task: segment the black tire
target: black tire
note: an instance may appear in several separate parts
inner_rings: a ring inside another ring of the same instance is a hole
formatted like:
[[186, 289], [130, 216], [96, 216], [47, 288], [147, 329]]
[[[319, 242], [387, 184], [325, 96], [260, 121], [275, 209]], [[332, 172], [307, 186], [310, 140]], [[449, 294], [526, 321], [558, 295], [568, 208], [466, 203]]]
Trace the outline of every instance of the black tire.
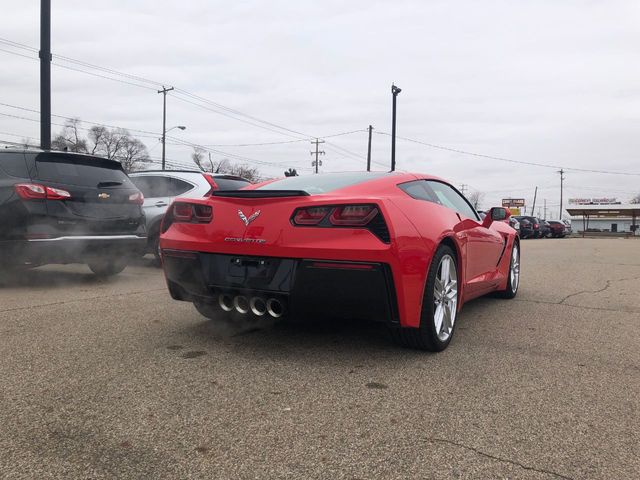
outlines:
[[[516, 239], [510, 252], [510, 267], [506, 289], [495, 293], [499, 298], [512, 299], [516, 296], [519, 287], [520, 263], [520, 246]], [[512, 270], [514, 267], [514, 260], [517, 260], [517, 277], [515, 281], [515, 289], [513, 282]], [[517, 258], [514, 259], [514, 248], [517, 249]]]
[[[435, 323], [435, 315], [436, 307], [434, 297], [434, 292], [439, 268], [444, 257], [449, 256], [454, 265], [457, 279], [458, 275], [457, 260], [457, 255], [449, 246], [441, 245], [437, 250], [432, 259], [427, 278], [423, 297], [420, 324], [420, 328], [398, 327], [391, 329], [391, 334], [394, 341], [404, 347], [419, 349], [434, 352], [439, 352], [446, 349], [454, 335], [456, 323], [455, 319], [457, 315], [454, 315], [454, 320], [452, 328], [447, 338], [443, 340], [438, 336]], [[455, 305], [456, 309], [458, 305], [459, 287]]]
[[106, 259], [99, 259], [93, 260], [88, 263], [89, 268], [96, 276], [103, 277], [107, 277], [116, 275], [122, 272], [127, 266], [127, 260], [119, 258], [119, 259]]
[[159, 267], [162, 265], [161, 258], [159, 242], [159, 233], [158, 233], [149, 239], [150, 249], [154, 256], [154, 264]]

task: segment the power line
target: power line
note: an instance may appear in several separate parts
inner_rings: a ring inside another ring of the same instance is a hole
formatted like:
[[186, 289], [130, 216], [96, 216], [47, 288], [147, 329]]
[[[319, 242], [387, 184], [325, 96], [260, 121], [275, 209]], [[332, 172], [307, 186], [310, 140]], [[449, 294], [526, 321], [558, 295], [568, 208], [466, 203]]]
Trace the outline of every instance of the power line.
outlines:
[[[290, 136], [297, 135], [295, 138], [305, 137], [307, 139], [314, 138], [314, 136], [291, 129], [277, 124], [245, 113], [210, 100], [180, 88], [176, 88], [176, 93], [207, 104], [217, 109], [210, 108], [211, 111], [251, 125], [273, 131], [277, 133]], [[112, 75], [121, 76], [138, 82], [152, 84], [156, 86], [161, 86], [172, 82], [160, 82], [134, 75], [129, 74], [68, 57], [55, 54], [52, 56], [56, 59], [93, 69]], [[153, 87], [132, 82], [118, 79], [108, 76], [86, 71], [86, 70], [69, 66], [54, 62], [53, 64], [63, 68], [130, 85], [155, 91], [157, 87]], [[33, 47], [3, 38], [0, 38], [0, 42], [14, 48], [18, 48], [36, 53], [39, 51]], [[26, 57], [35, 60], [39, 59], [6, 50], [2, 50], [9, 53]], [[174, 94], [173, 96], [187, 102], [204, 108], [202, 105], [191, 102]], [[236, 117], [240, 116], [259, 123], [257, 124]], [[266, 126], [274, 127], [268, 129]]]
[[[567, 170], [590, 173], [595, 173], [610, 174], [632, 176], [640, 176], [640, 173], [623, 172], [591, 169], [585, 169], [569, 167], [563, 167], [559, 165], [554, 165], [525, 161], [516, 160], [500, 157], [466, 151], [429, 143], [405, 137], [397, 136], [398, 139], [400, 139], [437, 149], [449, 151], [466, 155], [512, 163], [528, 165], [556, 169], [561, 168]], [[390, 136], [390, 133], [377, 131], [377, 134]]]

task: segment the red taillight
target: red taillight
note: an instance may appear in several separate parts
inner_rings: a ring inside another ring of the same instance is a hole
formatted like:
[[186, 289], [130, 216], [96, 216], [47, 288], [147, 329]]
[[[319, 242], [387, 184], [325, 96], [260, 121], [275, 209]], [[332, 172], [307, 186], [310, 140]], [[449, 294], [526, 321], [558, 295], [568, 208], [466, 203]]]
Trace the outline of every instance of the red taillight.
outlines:
[[134, 193], [129, 196], [129, 201], [136, 204], [141, 205], [143, 205], [144, 201], [144, 196], [141, 191], [136, 193]]
[[194, 204], [193, 207], [195, 220], [199, 222], [206, 223], [210, 222], [212, 219], [212, 214], [213, 210], [211, 206], [198, 204]]
[[212, 220], [213, 215], [213, 211], [212, 207], [208, 205], [184, 203], [185, 202], [178, 202], [173, 205], [172, 214], [172, 222], [208, 223]]
[[45, 187], [41, 185], [31, 184], [15, 184], [14, 187], [16, 192], [21, 198], [26, 199], [46, 199], [46, 192]]
[[173, 207], [173, 217], [175, 221], [182, 222], [187, 222], [191, 221], [193, 214], [192, 204], [182, 203], [175, 203]]
[[294, 224], [299, 225], [317, 225], [328, 215], [332, 208], [326, 207], [312, 207], [310, 208], [305, 208], [297, 210], [293, 218]]
[[331, 214], [330, 219], [331, 225], [346, 226], [365, 226], [377, 215], [378, 209], [371, 205], [348, 205], [334, 208], [333, 212]]
[[39, 199], [62, 200], [66, 200], [71, 198], [71, 193], [65, 190], [51, 187], [47, 187], [37, 184], [16, 184], [14, 187], [17, 194], [23, 199], [28, 200]]
[[533, 227], [535, 228], [539, 228], [539, 224], [534, 224]]

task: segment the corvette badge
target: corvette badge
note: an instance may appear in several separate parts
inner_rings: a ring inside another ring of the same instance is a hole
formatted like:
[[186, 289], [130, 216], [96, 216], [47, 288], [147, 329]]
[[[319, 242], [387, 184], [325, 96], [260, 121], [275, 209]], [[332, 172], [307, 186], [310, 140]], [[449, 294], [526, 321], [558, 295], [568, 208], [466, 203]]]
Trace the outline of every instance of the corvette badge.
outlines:
[[254, 221], [260, 214], [260, 210], [257, 211], [247, 218], [245, 214], [240, 210], [238, 210], [238, 214], [240, 218], [247, 227], [252, 221]]

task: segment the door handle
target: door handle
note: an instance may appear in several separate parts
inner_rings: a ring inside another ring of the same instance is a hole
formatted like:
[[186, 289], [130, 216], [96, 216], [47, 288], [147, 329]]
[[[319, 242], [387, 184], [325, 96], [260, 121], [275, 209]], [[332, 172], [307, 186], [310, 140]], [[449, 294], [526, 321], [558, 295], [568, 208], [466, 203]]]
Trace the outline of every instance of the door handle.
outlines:
[[163, 201], [160, 201], [155, 203], [155, 206], [160, 207], [169, 205], [167, 203]]

